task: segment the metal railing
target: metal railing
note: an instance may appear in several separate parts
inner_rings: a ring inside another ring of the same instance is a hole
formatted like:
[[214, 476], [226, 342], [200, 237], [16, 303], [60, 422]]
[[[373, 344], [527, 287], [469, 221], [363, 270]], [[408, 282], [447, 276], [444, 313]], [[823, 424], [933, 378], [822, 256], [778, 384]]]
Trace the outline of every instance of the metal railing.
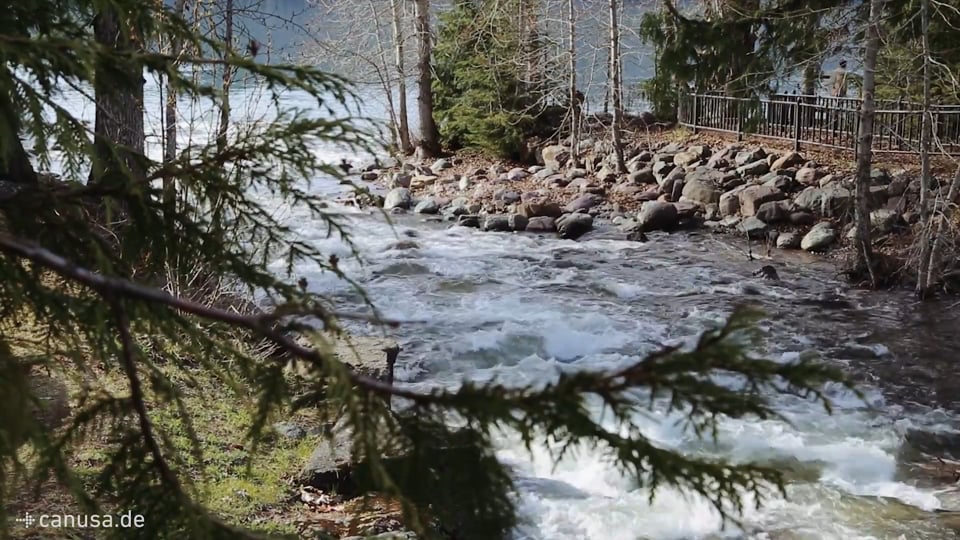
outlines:
[[[696, 131], [703, 130], [736, 134], [740, 140], [747, 135], [793, 142], [795, 150], [800, 150], [803, 144], [856, 151], [860, 121], [859, 112], [861, 100], [856, 98], [792, 95], [775, 95], [765, 98], [741, 98], [712, 93], [692, 93], [680, 96], [677, 122]], [[878, 100], [873, 133], [873, 151], [885, 153], [919, 153], [923, 111], [922, 104], [906, 101]], [[935, 105], [930, 108], [933, 124], [933, 151], [939, 153], [960, 154], [960, 105]]]

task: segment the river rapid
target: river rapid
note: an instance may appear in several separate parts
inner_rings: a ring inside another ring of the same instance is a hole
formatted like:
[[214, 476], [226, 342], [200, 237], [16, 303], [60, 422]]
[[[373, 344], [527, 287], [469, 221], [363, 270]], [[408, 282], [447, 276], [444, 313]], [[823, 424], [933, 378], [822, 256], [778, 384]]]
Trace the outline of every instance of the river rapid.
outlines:
[[[774, 403], [790, 422], [723, 419], [717, 442], [699, 440], [659, 409], [647, 420], [645, 433], [660, 446], [700, 455], [721, 456], [734, 462], [757, 461], [782, 467], [790, 480], [787, 498], [770, 501], [761, 510], [747, 509], [743, 529], [724, 524], [706, 501], [664, 488], [650, 504], [649, 494], [606, 462], [600, 449], [584, 448], [554, 466], [545, 446], [535, 446], [532, 457], [517, 439], [505, 434], [499, 442], [499, 457], [515, 467], [523, 520], [515, 534], [516, 539], [630, 539], [759, 538], [796, 539], [932, 539], [956, 537], [936, 511], [960, 508], [960, 499], [948, 485], [909, 472], [898, 460], [905, 430], [912, 427], [943, 428], [954, 426], [957, 395], [953, 381], [958, 322], [943, 305], [917, 307], [906, 294], [852, 291], [832, 275], [831, 266], [814, 258], [774, 256], [782, 282], [763, 281], [750, 275], [762, 262], [749, 262], [741, 247], [707, 233], [653, 235], [647, 244], [632, 243], [604, 231], [573, 241], [522, 234], [487, 233], [407, 216], [392, 216], [392, 223], [378, 213], [342, 208], [351, 224], [352, 238], [362, 253], [362, 261], [351, 258], [349, 246], [287, 209], [301, 237], [342, 258], [341, 267], [360, 282], [385, 316], [405, 322], [396, 333], [403, 349], [397, 368], [397, 380], [425, 390], [439, 384], [451, 388], [463, 380], [498, 380], [514, 385], [544, 383], [564, 369], [614, 369], [663, 344], [687, 340], [728, 315], [737, 303], [748, 301], [765, 309], [766, 354], [786, 362], [802, 354], [818, 354], [823, 361], [841, 366], [859, 382], [864, 401], [840, 388], [828, 388], [835, 413], [797, 397], [777, 396]], [[336, 298], [341, 306], [360, 309], [362, 302], [348, 285], [331, 276], [304, 270], [312, 289]]]

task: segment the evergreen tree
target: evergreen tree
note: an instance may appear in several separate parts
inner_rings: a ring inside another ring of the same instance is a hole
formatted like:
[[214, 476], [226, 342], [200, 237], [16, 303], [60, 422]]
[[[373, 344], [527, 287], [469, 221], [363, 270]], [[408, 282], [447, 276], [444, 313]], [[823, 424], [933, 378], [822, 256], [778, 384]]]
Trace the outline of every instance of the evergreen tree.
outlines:
[[[748, 353], [758, 345], [753, 313], [738, 310], [727, 323], [708, 329], [691, 348], [667, 347], [617, 371], [566, 373], [535, 389], [468, 383], [455, 390], [423, 393], [370, 378], [348, 368], [332, 354], [326, 336], [339, 330], [337, 306], [296, 283], [293, 264], [305, 263], [342, 276], [335, 260], [298, 239], [257, 194], [266, 192], [309, 211], [316, 224], [336, 234], [343, 226], [310, 189], [310, 179], [339, 172], [311, 150], [316, 141], [334, 141], [362, 150], [368, 137], [332, 111], [330, 104], [352, 101], [344, 81], [302, 66], [260, 64], [198, 34], [161, 4], [136, 0], [37, 0], [3, 2], [8, 17], [0, 21], [0, 130], [14, 138], [2, 140], [5, 179], [0, 180], [0, 434], [0, 504], [7, 509], [15, 486], [26, 479], [39, 486], [50, 478], [69, 491], [83, 511], [97, 514], [123, 508], [148, 516], [150, 527], [106, 531], [123, 537], [236, 538], [253, 535], [209, 512], [188, 464], [205, 460], [192, 413], [183, 404], [183, 388], [191, 384], [190, 364], [223, 381], [238, 402], [255, 402], [246, 448], [254, 453], [265, 440], [265, 427], [274, 416], [327, 403], [316, 414], [339, 417], [353, 432], [353, 456], [366, 458], [357, 482], [401, 500], [409, 526], [426, 536], [430, 518], [468, 521], [469, 538], [501, 538], [516, 519], [511, 476], [494, 455], [493, 434], [499, 429], [515, 430], [530, 444], [535, 438], [555, 442], [555, 459], [580, 444], [604, 448], [624, 473], [646, 487], [675, 486], [705, 495], [725, 517], [735, 518], [747, 492], [761, 502], [784, 481], [778, 469], [685, 456], [658, 447], [643, 434], [637, 421], [653, 405], [686, 413], [689, 428], [701, 437], [714, 435], [720, 416], [777, 418], [768, 397], [781, 391], [802, 394], [830, 407], [820, 388], [829, 381], [847, 382], [839, 372], [807, 359], [781, 364]], [[213, 141], [186, 149], [171, 160], [155, 161], [118, 141], [91, 137], [90, 128], [57, 102], [58, 89], [137, 85], [134, 73], [159, 73], [184, 97], [211, 102], [214, 109], [222, 98], [217, 81], [195, 82], [183, 73], [212, 63], [257, 78], [273, 97], [276, 119], [244, 127], [222, 144]], [[259, 293], [270, 301], [266, 311], [238, 312], [207, 299], [173, 294], [159, 287], [169, 264], [181, 272], [201, 270], [237, 279], [241, 294]], [[162, 33], [183, 43], [186, 51], [209, 51], [209, 56], [172, 56], [137, 47], [115, 47], [92, 33], [88, 22], [105, 11], [131, 22], [145, 41]], [[76, 412], [59, 429], [41, 422], [42, 402], [30, 383], [38, 369], [80, 383]], [[119, 166], [105, 182], [83, 183], [105, 145], [116, 155], [136, 154], [140, 170]], [[23, 142], [29, 139], [38, 169], [45, 170], [56, 152], [64, 163], [63, 178], [33, 181], [24, 164]], [[107, 457], [91, 471], [78, 468], [71, 457], [79, 442], [98, 439]], [[282, 109], [278, 93], [293, 89], [313, 98], [313, 110]], [[304, 390], [284, 376], [293, 362], [303, 364], [315, 381]], [[105, 222], [93, 209], [116, 204], [125, 208], [123, 226]], [[181, 204], [171, 208], [163, 195], [162, 179], [176, 177]], [[105, 388], [98, 373], [122, 373], [123, 389]], [[587, 402], [600, 402], [609, 414], [603, 423], [588, 412]], [[42, 340], [25, 339], [18, 330], [24, 323], [39, 327]], [[178, 418], [177, 431], [155, 421], [162, 411]], [[249, 342], [268, 342], [275, 354], [258, 354]], [[391, 413], [384, 399], [404, 402], [405, 414]], [[285, 273], [267, 268], [278, 257], [288, 262]], [[311, 332], [307, 319], [320, 321], [326, 332]], [[382, 456], [408, 455], [402, 467]], [[308, 345], [292, 338], [293, 332], [310, 336]], [[437, 458], [437, 447], [460, 449]], [[11, 525], [0, 513], [0, 535]], [[719, 385], [716, 374], [740, 384]], [[449, 427], [450, 418], [460, 419], [458, 431]]]
[[498, 1], [490, 0], [457, 0], [452, 9], [440, 15], [439, 38], [434, 52], [436, 111], [439, 126], [444, 143], [454, 148], [474, 147], [502, 157], [520, 158], [525, 137], [534, 130], [536, 120], [544, 107], [542, 80], [532, 80], [526, 76], [529, 64], [541, 56], [536, 36], [530, 36], [530, 22], [517, 16], [519, 4], [524, 4], [525, 13], [533, 14], [537, 7], [521, 0]]
[[808, 79], [819, 76], [819, 60], [831, 50], [831, 36], [848, 21], [844, 9], [849, 2], [832, 0], [778, 0], [762, 3], [757, 0], [724, 0], [708, 3], [698, 12], [681, 12], [672, 0], [663, 0], [663, 9], [645, 14], [640, 31], [641, 37], [655, 48], [655, 76], [643, 84], [657, 116], [671, 118], [676, 113], [677, 91], [722, 91], [731, 96], [756, 97], [775, 91], [782, 80], [816, 63], [816, 72], [807, 74]]

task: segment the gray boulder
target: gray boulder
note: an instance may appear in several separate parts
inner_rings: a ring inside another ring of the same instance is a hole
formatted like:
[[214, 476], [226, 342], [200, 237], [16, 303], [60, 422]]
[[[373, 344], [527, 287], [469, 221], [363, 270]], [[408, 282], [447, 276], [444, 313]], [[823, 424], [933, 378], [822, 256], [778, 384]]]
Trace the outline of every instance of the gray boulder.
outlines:
[[791, 231], [792, 232], [784, 232], [779, 234], [776, 241], [776, 247], [779, 249], [796, 249], [800, 247], [801, 242], [801, 238], [799, 234]]
[[815, 251], [823, 249], [831, 245], [837, 238], [837, 233], [829, 222], [821, 222], [814, 226], [803, 238], [800, 245], [801, 249], [808, 251]]
[[555, 219], [552, 217], [544, 216], [530, 217], [525, 229], [527, 232], [540, 233], [551, 233], [556, 232], [556, 226]]
[[773, 224], [782, 222], [787, 220], [790, 214], [789, 208], [784, 203], [784, 201], [769, 201], [760, 205], [756, 213], [756, 217], [768, 224]]
[[556, 220], [557, 229], [562, 238], [571, 239], [576, 239], [593, 229], [593, 217], [588, 214], [580, 213], [567, 213]]
[[410, 174], [400, 172], [396, 172], [392, 174], [388, 183], [388, 187], [391, 189], [400, 188], [409, 188], [411, 184], [412, 178]]
[[495, 215], [487, 215], [483, 222], [482, 230], [489, 232], [507, 232], [512, 230], [507, 216]]
[[559, 145], [546, 146], [542, 151], [542, 155], [545, 167], [558, 171], [561, 170], [570, 158], [570, 150], [566, 147]]
[[515, 231], [525, 231], [529, 223], [528, 218], [522, 215], [516, 214], [511, 214], [508, 218], [508, 222], [510, 230]]
[[764, 159], [762, 159], [742, 165], [737, 168], [737, 172], [742, 176], [757, 176], [765, 174], [770, 171], [768, 162]]
[[879, 209], [871, 212], [870, 217], [871, 225], [873, 229], [881, 233], [887, 233], [894, 229], [901, 220], [901, 216], [896, 211], [888, 209]]
[[414, 207], [414, 212], [418, 214], [436, 214], [439, 212], [440, 208], [439, 204], [432, 198], [427, 198], [422, 200]]
[[752, 163], [758, 162], [765, 159], [767, 155], [763, 148], [759, 147], [750, 150], [736, 152], [734, 160], [735, 164], [739, 167]]
[[770, 168], [773, 171], [778, 171], [787, 168], [804, 164], [804, 159], [802, 155], [794, 151], [790, 151], [774, 161]]
[[749, 216], [738, 223], [737, 228], [738, 231], [745, 234], [750, 238], [759, 238], [765, 235], [768, 229], [768, 225], [758, 218], [754, 216]]
[[676, 207], [669, 203], [658, 201], [650, 201], [644, 203], [640, 211], [637, 216], [638, 225], [647, 231], [658, 230], [670, 230], [676, 227], [679, 222], [679, 216]]
[[627, 178], [629, 182], [638, 185], [650, 184], [657, 183], [652, 168], [644, 168], [630, 173]]
[[738, 214], [740, 209], [739, 192], [735, 190], [721, 194], [718, 202], [721, 218]]
[[566, 211], [571, 213], [579, 211], [585, 211], [597, 206], [603, 202], [603, 198], [595, 194], [587, 193], [578, 197], [569, 203], [565, 208]]
[[719, 203], [722, 193], [716, 183], [698, 176], [691, 176], [686, 179], [682, 192], [682, 196], [688, 200], [701, 205], [715, 204]]
[[413, 197], [409, 189], [405, 188], [394, 188], [387, 193], [384, 202], [384, 210], [391, 210], [395, 208], [409, 209], [413, 202]]
[[786, 197], [783, 192], [773, 187], [761, 185], [752, 185], [744, 188], [739, 194], [740, 212], [744, 217], [753, 216], [763, 203], [782, 200]]

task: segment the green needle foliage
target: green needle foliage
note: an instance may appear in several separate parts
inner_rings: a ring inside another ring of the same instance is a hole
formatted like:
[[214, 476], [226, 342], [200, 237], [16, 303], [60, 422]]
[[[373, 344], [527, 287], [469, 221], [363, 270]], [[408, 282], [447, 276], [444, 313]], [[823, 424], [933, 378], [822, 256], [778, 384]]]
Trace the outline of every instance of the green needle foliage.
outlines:
[[[505, 429], [519, 434], [528, 446], [541, 439], [550, 442], [557, 458], [581, 445], [605, 449], [624, 473], [651, 489], [674, 485], [706, 496], [724, 516], [735, 520], [748, 491], [760, 502], [784, 484], [778, 470], [697, 458], [662, 449], [645, 437], [636, 420], [655, 406], [680, 411], [698, 436], [714, 436], [719, 417], [778, 417], [768, 398], [783, 391], [808, 396], [828, 407], [820, 388], [829, 381], [847, 382], [839, 371], [806, 361], [784, 364], [753, 357], [756, 313], [738, 310], [726, 324], [707, 331], [692, 349], [666, 348], [614, 373], [571, 372], [537, 389], [466, 383], [456, 390], [420, 393], [357, 374], [333, 356], [327, 337], [340, 331], [336, 306], [298, 284], [292, 268], [305, 265], [343, 277], [335, 260], [300, 240], [272, 212], [277, 200], [307, 209], [318, 227], [340, 235], [344, 227], [310, 189], [310, 180], [339, 172], [310, 151], [318, 142], [333, 141], [362, 151], [370, 148], [368, 134], [354, 127], [354, 118], [334, 113], [352, 101], [346, 82], [308, 67], [266, 64], [225, 52], [221, 43], [202, 38], [160, 4], [135, 0], [39, 0], [1, 4], [11, 16], [0, 20], [0, 129], [9, 136], [0, 138], [0, 310], [0, 504], [9, 507], [17, 487], [27, 482], [39, 489], [50, 479], [68, 491], [81, 511], [103, 513], [123, 509], [147, 515], [149, 526], [143, 529], [106, 531], [123, 537], [236, 538], [256, 536], [207, 510], [190, 463], [204, 463], [204, 449], [182, 391], [193, 367], [219, 380], [253, 411], [246, 447], [253, 453], [267, 443], [265, 426], [275, 417], [315, 408], [325, 420], [337, 419], [351, 433], [358, 485], [399, 499], [409, 526], [426, 538], [437, 534], [436, 521], [466, 538], [502, 538], [517, 520], [511, 472], [495, 458], [495, 434]], [[90, 128], [56, 100], [61, 87], [88, 94], [97, 77], [117, 77], [115, 88], [136, 87], [130, 73], [163, 74], [184, 97], [219, 105], [218, 89], [189, 77], [191, 70], [223, 64], [259, 81], [273, 99], [274, 118], [235, 131], [227, 145], [195, 144], [165, 164], [135, 153], [140, 167], [118, 167], [87, 182], [87, 171], [105, 146], [119, 156], [132, 150], [93, 139]], [[227, 308], [202, 295], [181, 294], [170, 278], [199, 270], [236, 281], [238, 295], [261, 295], [268, 307], [250, 313]], [[173, 58], [138, 47], [114, 48], [96, 42], [89, 22], [107, 10], [120, 15], [122, 31], [144, 44], [162, 34], [176, 37], [205, 55]], [[34, 382], [42, 372], [78, 387], [74, 412], [59, 426], [44, 420], [46, 405]], [[104, 445], [106, 457], [82, 471], [73, 459], [80, 444], [92, 439]], [[313, 98], [312, 110], [283, 109], [279, 96], [293, 89]], [[65, 166], [62, 179], [34, 173], [31, 161], [43, 170], [57, 156]], [[294, 363], [310, 370], [307, 387], [286, 375]], [[176, 179], [176, 201], [163, 197], [162, 179]], [[177, 432], [157, 420], [159, 411], [179, 417]], [[588, 404], [600, 402], [614, 428], [591, 413]], [[122, 390], [103, 384], [104, 372], [120, 377]], [[286, 272], [268, 268], [278, 258], [286, 261]], [[306, 320], [325, 328], [323, 333], [307, 331]], [[0, 535], [12, 526], [0, 513]], [[309, 346], [291, 337], [297, 333], [311, 337]], [[738, 387], [720, 384], [715, 377], [739, 381]], [[392, 399], [404, 412], [394, 414], [386, 404]], [[271, 354], [258, 353], [257, 342], [269, 345]]]

